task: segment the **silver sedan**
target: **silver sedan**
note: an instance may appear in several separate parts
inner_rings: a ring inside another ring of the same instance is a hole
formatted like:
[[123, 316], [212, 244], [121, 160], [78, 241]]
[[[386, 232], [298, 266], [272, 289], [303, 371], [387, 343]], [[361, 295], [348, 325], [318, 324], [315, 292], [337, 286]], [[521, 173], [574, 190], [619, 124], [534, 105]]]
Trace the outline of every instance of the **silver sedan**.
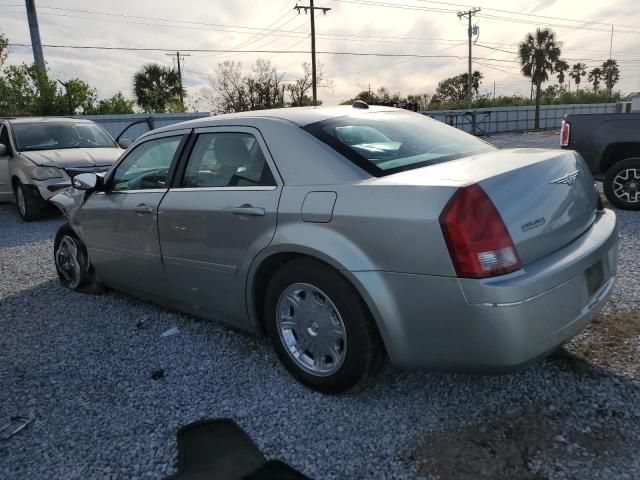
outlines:
[[88, 173], [73, 177], [74, 188], [53, 199], [70, 217], [55, 237], [55, 262], [62, 284], [75, 290], [95, 290], [101, 284], [201, 317], [215, 319], [269, 337], [285, 367], [306, 386], [332, 394], [360, 387], [385, 356], [397, 367], [480, 372], [510, 371], [552, 351], [580, 332], [601, 309], [613, 286], [616, 273], [617, 238], [615, 213], [602, 208], [592, 177], [582, 158], [573, 151], [520, 149], [499, 150], [474, 137], [419, 114], [358, 103], [352, 107], [294, 108], [227, 115], [183, 123], [150, 132], [137, 140], [105, 176]]

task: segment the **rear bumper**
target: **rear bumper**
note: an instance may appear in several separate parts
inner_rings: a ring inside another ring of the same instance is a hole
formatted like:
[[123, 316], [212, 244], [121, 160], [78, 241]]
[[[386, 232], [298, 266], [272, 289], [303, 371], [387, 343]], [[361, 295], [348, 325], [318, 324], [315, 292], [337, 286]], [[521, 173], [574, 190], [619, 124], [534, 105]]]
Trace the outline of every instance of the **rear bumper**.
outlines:
[[[487, 372], [512, 370], [540, 357], [566, 342], [582, 330], [604, 306], [613, 286], [616, 274], [617, 244], [616, 218], [614, 212], [607, 210], [598, 215], [592, 227], [575, 241], [551, 255], [527, 265], [522, 269], [509, 275], [479, 280], [384, 272], [351, 272], [353, 279], [375, 317], [392, 363], [401, 368], [426, 368], [438, 370]], [[601, 273], [594, 284], [593, 271], [601, 268]]]

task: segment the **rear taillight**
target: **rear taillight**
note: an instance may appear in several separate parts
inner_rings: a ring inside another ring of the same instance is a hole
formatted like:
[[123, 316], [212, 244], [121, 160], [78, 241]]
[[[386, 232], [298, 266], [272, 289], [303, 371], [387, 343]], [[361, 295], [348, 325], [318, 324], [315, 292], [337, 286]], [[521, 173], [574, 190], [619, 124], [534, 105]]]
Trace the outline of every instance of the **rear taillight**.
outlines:
[[569, 145], [570, 137], [570, 124], [566, 120], [562, 120], [561, 126], [560, 139], [560, 145], [561, 147], [565, 147]]
[[475, 184], [470, 186], [461, 188], [451, 198], [440, 216], [440, 224], [458, 277], [479, 278], [505, 274], [517, 270], [521, 267], [519, 259], [512, 240], [497, 209], [481, 187]]

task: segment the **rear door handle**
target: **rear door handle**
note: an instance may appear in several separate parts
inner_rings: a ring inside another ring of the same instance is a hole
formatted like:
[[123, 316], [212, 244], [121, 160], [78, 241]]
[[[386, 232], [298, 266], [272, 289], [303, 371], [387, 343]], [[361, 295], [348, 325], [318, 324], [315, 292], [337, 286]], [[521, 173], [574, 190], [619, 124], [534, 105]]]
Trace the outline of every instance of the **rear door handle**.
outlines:
[[135, 208], [135, 212], [137, 213], [146, 214], [150, 214], [154, 212], [154, 208], [148, 205], [144, 204], [138, 204]]
[[238, 207], [234, 207], [230, 210], [233, 214], [241, 216], [265, 216], [265, 209], [260, 207], [254, 207], [249, 204], [245, 204]]

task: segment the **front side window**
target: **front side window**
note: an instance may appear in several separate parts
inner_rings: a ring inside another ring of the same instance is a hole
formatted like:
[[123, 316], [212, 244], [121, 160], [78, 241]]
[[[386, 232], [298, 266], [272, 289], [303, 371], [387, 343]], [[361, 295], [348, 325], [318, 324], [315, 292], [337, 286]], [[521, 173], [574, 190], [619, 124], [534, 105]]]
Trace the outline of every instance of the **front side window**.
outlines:
[[40, 122], [38, 123], [15, 123], [14, 128], [14, 134], [17, 149], [24, 152], [29, 151], [80, 148], [116, 148], [116, 144], [103, 129], [94, 124], [86, 122]]
[[5, 145], [6, 149], [6, 155], [9, 155], [11, 146], [10, 146], [8, 134], [8, 130], [5, 126], [0, 124], [0, 144], [1, 144]]
[[272, 175], [260, 146], [253, 134], [243, 133], [205, 133], [198, 135], [189, 159], [181, 185], [186, 188], [252, 186], [270, 186], [275, 185]]
[[120, 164], [116, 169], [113, 179], [112, 190], [117, 191], [129, 190], [162, 189], [167, 188], [169, 170], [172, 162], [182, 138], [182, 135], [151, 140], [143, 143], [134, 148]]
[[307, 125], [304, 129], [326, 143], [373, 175], [381, 176], [452, 160], [466, 156], [493, 150], [492, 146], [468, 134], [422, 115], [408, 112], [398, 112], [388, 111], [349, 115]]

